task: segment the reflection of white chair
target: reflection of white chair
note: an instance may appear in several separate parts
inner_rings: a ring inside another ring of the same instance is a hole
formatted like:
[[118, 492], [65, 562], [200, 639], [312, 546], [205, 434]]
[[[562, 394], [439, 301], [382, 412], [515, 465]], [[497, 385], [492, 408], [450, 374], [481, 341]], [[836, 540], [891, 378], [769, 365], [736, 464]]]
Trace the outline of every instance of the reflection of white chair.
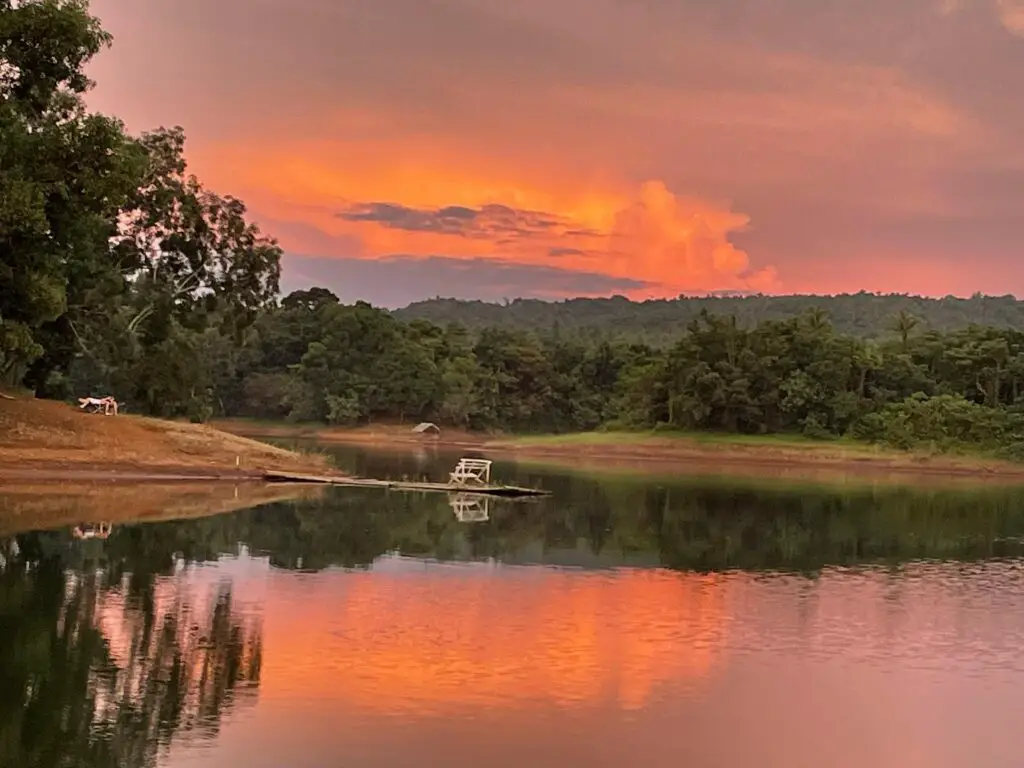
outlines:
[[464, 523], [483, 522], [489, 520], [489, 499], [463, 494], [455, 494], [450, 497], [449, 502], [458, 521]]
[[108, 522], [94, 524], [84, 524], [76, 526], [71, 533], [75, 538], [82, 539], [91, 539], [93, 538], [106, 539], [110, 536], [112, 528], [112, 524]]
[[484, 485], [490, 483], [490, 471], [492, 462], [490, 460], [463, 458], [458, 462], [454, 471], [450, 473], [451, 483], [457, 485], [469, 485], [473, 484]]

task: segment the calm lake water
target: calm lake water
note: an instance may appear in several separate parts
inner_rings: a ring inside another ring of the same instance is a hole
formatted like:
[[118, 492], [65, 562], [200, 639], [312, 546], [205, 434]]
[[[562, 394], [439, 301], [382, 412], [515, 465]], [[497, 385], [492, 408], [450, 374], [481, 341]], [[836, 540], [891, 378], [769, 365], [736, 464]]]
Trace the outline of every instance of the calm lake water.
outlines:
[[[108, 538], [76, 539], [69, 529], [20, 533], [0, 541], [0, 766], [128, 766], [286, 768], [469, 766], [680, 766], [997, 768], [1024, 765], [1024, 490], [831, 489], [677, 478], [662, 479], [560, 474], [496, 465], [499, 479], [550, 488], [554, 498], [538, 502], [482, 504], [446, 496], [335, 489], [316, 500], [281, 503], [203, 519], [112, 527]], [[443, 478], [454, 457], [423, 452], [398, 457], [339, 450], [340, 463], [365, 475]]]

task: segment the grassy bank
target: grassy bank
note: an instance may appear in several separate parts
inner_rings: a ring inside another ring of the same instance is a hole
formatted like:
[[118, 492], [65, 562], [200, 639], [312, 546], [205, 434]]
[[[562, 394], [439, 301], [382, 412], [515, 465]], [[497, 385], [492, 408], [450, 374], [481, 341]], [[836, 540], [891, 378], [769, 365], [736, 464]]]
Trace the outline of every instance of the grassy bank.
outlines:
[[625, 432], [593, 432], [557, 435], [492, 436], [442, 429], [441, 435], [432, 437], [412, 434], [412, 425], [372, 425], [349, 429], [306, 425], [234, 421], [218, 423], [223, 429], [248, 436], [305, 438], [328, 443], [346, 443], [380, 447], [430, 444], [453, 449], [467, 449], [552, 464], [677, 472], [719, 474], [807, 473], [812, 470], [849, 473], [940, 475], [1024, 481], [1024, 464], [994, 459], [983, 455], [960, 455], [892, 450], [850, 439], [820, 440], [788, 435], [763, 436], [707, 433]]
[[321, 471], [329, 467], [329, 461], [322, 455], [297, 453], [204, 425], [187, 424], [132, 415], [106, 416], [86, 413], [66, 404], [23, 397], [2, 397], [0, 401], [0, 475], [24, 477], [84, 473], [151, 475], [255, 477], [266, 471]]
[[850, 439], [823, 440], [787, 435], [746, 435], [703, 433], [625, 432], [591, 432], [562, 435], [534, 436], [514, 436], [496, 441], [497, 446], [518, 453], [536, 456], [544, 455], [630, 459], [657, 461], [718, 462], [799, 466], [836, 466], [849, 469], [870, 468], [981, 474], [1007, 474], [1024, 478], [1024, 464], [994, 459], [983, 455], [962, 455], [890, 449]]
[[734, 435], [596, 432], [553, 436], [518, 436], [498, 440], [494, 448], [523, 460], [537, 461], [612, 471], [667, 472], [685, 467], [686, 474], [764, 477], [795, 481], [834, 482], [839, 479], [903, 482], [915, 477], [923, 482], [989, 481], [1024, 482], [1024, 465], [980, 455], [957, 455], [893, 450], [853, 440], [817, 440], [795, 436], [758, 436]]

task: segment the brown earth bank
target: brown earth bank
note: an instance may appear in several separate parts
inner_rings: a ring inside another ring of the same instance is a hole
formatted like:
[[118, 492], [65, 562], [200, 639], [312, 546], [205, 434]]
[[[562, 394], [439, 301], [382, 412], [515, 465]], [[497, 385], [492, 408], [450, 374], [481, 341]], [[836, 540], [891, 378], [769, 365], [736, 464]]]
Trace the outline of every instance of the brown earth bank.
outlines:
[[24, 481], [0, 483], [0, 537], [31, 530], [49, 530], [86, 523], [137, 523], [215, 515], [278, 501], [313, 498], [324, 492], [319, 486], [273, 485], [251, 481], [236, 484], [199, 482], [151, 482], [140, 485], [132, 482], [82, 482], [60, 484]]
[[382, 448], [424, 445], [453, 450], [472, 450], [497, 457], [502, 456], [522, 461], [541, 461], [546, 464], [602, 470], [623, 469], [645, 472], [755, 476], [760, 475], [841, 479], [850, 475], [872, 480], [943, 482], [949, 480], [1024, 483], [1024, 464], [981, 457], [905, 452], [845, 441], [818, 441], [795, 438], [745, 438], [731, 435], [659, 436], [655, 434], [610, 432], [555, 436], [494, 436], [443, 429], [440, 435], [426, 436], [412, 433], [412, 425], [373, 425], [349, 429], [257, 423], [227, 420], [217, 423], [221, 429], [248, 436], [283, 439], [294, 438]]
[[203, 425], [176, 422], [131, 415], [108, 416], [87, 413], [67, 404], [24, 397], [0, 397], [0, 479], [6, 483], [16, 478], [91, 479], [119, 477], [137, 479], [237, 480], [262, 476], [265, 471], [319, 473], [330, 472], [330, 462], [325, 456], [299, 453]]

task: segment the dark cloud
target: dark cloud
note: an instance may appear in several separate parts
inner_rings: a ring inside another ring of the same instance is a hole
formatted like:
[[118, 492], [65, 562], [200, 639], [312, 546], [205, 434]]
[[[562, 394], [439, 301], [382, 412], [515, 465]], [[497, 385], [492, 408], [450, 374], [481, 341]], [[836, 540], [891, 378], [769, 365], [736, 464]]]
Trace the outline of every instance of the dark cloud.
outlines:
[[585, 255], [585, 251], [579, 249], [568, 247], [553, 247], [548, 249], [548, 255], [552, 257], [559, 257], [577, 255]]
[[455, 219], [472, 220], [477, 216], [479, 212], [467, 207], [453, 205], [444, 207], [438, 210], [438, 215], [442, 217]]
[[345, 301], [365, 300], [380, 306], [396, 308], [414, 301], [440, 296], [452, 298], [495, 300], [519, 297], [549, 299], [632, 291], [647, 287], [642, 281], [616, 278], [600, 274], [565, 270], [554, 267], [521, 265], [492, 259], [456, 259], [438, 256], [423, 259], [395, 255], [382, 259], [342, 259], [288, 254], [284, 259], [282, 285], [283, 293], [316, 285], [328, 288]]
[[519, 239], [552, 234], [591, 234], [573, 227], [570, 222], [549, 213], [519, 209], [499, 204], [489, 204], [476, 209], [460, 206], [447, 206], [435, 209], [417, 209], [390, 202], [353, 203], [337, 214], [340, 219], [352, 222], [372, 222], [388, 228], [417, 232], [428, 232], [509, 243]]

